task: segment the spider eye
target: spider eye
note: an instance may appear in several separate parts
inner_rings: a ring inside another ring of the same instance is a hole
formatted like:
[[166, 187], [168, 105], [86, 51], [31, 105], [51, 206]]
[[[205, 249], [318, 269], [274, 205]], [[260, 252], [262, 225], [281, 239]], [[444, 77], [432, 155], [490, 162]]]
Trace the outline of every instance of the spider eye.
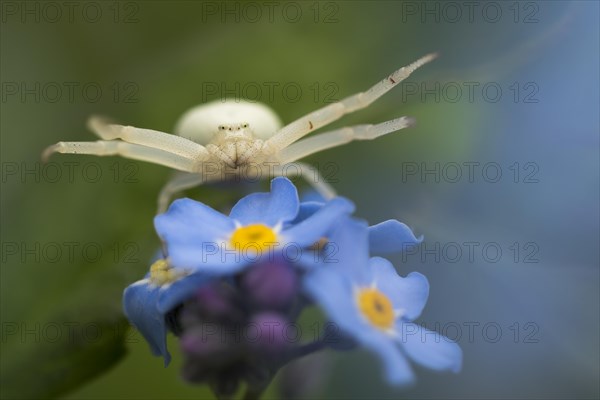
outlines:
[[247, 123], [245, 123], [241, 126], [244, 128], [248, 128], [249, 124]]
[[219, 125], [218, 128], [218, 130], [223, 130], [226, 128], [222, 125]]

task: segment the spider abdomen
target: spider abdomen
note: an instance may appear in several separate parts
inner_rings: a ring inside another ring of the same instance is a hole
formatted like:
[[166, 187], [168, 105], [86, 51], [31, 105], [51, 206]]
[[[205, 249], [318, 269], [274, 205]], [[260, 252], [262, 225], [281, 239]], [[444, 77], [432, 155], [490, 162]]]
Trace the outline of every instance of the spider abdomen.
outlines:
[[211, 143], [216, 144], [217, 141], [223, 142], [226, 137], [241, 139], [244, 137], [265, 140], [271, 137], [282, 125], [278, 116], [266, 105], [259, 103], [252, 103], [244, 100], [238, 101], [228, 100], [224, 101], [219, 100], [194, 107], [184, 113], [177, 123], [175, 129], [176, 134], [203, 145]]

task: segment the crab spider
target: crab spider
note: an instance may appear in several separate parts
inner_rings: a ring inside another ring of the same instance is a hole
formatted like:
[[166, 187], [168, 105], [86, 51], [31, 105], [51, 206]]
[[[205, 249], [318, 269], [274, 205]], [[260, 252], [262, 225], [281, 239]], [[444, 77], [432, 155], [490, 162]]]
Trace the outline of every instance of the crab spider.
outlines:
[[89, 118], [88, 127], [103, 140], [92, 142], [59, 142], [45, 149], [41, 157], [45, 160], [54, 153], [90, 154], [100, 156], [116, 155], [163, 165], [180, 171], [162, 188], [158, 200], [158, 213], [165, 212], [172, 196], [178, 192], [206, 183], [223, 180], [234, 176], [299, 175], [311, 183], [318, 192], [326, 198], [335, 196], [334, 190], [307, 165], [296, 161], [305, 156], [355, 140], [371, 140], [381, 136], [414, 125], [414, 118], [403, 117], [373, 125], [359, 125], [326, 132], [300, 140], [310, 133], [337, 120], [346, 114], [365, 108], [409, 76], [413, 71], [434, 59], [437, 54], [429, 54], [406, 66], [399, 69], [364, 92], [356, 94], [312, 112], [283, 127], [277, 115], [264, 104], [245, 102], [225, 102], [217, 101], [192, 108], [181, 117], [175, 128], [175, 135], [153, 130], [112, 124], [98, 117]]

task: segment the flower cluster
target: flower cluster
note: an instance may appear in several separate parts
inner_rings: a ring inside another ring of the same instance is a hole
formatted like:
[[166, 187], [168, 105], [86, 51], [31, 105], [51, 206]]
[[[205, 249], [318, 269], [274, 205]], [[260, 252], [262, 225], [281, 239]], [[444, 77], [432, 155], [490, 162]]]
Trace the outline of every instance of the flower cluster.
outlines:
[[[422, 274], [413, 272], [404, 277], [398, 275], [392, 263], [376, 255], [400, 251], [420, 241], [407, 226], [393, 219], [372, 226], [352, 216], [354, 205], [346, 199], [338, 197], [328, 201], [300, 201], [295, 187], [287, 178], [274, 178], [270, 193], [254, 193], [243, 198], [225, 215], [201, 203], [188, 199], [175, 200], [167, 212], [156, 217], [155, 227], [164, 245], [166, 256], [155, 262], [146, 277], [128, 287], [124, 294], [124, 309], [129, 320], [145, 337], [155, 355], [164, 356], [165, 366], [171, 359], [165, 343], [168, 330], [179, 336], [184, 358], [183, 376], [189, 381], [209, 384], [218, 396], [233, 394], [240, 382], [246, 382], [249, 391], [261, 393], [279, 368], [292, 360], [325, 347], [341, 350], [361, 346], [375, 353], [383, 363], [386, 378], [392, 384], [405, 384], [415, 379], [408, 359], [431, 369], [459, 371], [463, 355], [457, 344], [412, 322], [419, 316], [427, 300], [430, 285]], [[319, 307], [329, 320], [335, 335], [324, 332], [308, 341], [298, 337], [297, 321], [302, 311], [311, 306]]]

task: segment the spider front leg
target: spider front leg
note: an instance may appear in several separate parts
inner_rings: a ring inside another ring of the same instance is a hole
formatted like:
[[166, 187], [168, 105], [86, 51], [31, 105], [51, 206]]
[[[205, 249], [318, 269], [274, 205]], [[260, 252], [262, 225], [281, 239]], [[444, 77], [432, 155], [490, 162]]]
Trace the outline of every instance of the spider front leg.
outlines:
[[167, 210], [171, 199], [175, 194], [184, 190], [199, 186], [208, 181], [202, 174], [196, 173], [178, 173], [170, 179], [162, 188], [158, 197], [158, 203], [157, 214], [162, 214]]
[[281, 161], [285, 163], [289, 163], [326, 149], [342, 145], [355, 140], [372, 140], [379, 137], [414, 125], [415, 121], [414, 118], [406, 117], [402, 117], [375, 125], [361, 125], [350, 127], [346, 127], [336, 130], [319, 134], [299, 141], [280, 151], [279, 156]]
[[311, 132], [332, 122], [347, 114], [368, 106], [391, 89], [396, 86], [418, 68], [436, 58], [437, 54], [429, 54], [409, 65], [399, 69], [375, 85], [365, 92], [358, 93], [344, 99], [339, 102], [330, 104], [303, 117], [285, 126], [281, 129], [272, 137], [266, 141], [266, 146], [274, 151], [280, 151]]
[[163, 132], [153, 130], [107, 123], [105, 119], [98, 117], [91, 117], [88, 121], [88, 128], [104, 140], [109, 140], [120, 139], [124, 141], [166, 151], [188, 158], [204, 158], [208, 156], [208, 152], [204, 146], [183, 137]]
[[107, 156], [118, 155], [126, 158], [145, 161], [169, 167], [178, 170], [191, 172], [195, 170], [197, 163], [202, 160], [185, 157], [158, 149], [116, 140], [109, 140], [107, 141], [85, 142], [59, 142], [46, 148], [42, 154], [42, 161], [47, 161], [51, 154], [55, 153], [80, 154], [86, 154], [100, 156]]
[[273, 173], [277, 176], [283, 176], [291, 178], [291, 177], [300, 176], [307, 182], [323, 197], [328, 200], [336, 196], [336, 193], [332, 186], [327, 183], [317, 169], [305, 163], [297, 162], [287, 163], [275, 166], [273, 169]]

